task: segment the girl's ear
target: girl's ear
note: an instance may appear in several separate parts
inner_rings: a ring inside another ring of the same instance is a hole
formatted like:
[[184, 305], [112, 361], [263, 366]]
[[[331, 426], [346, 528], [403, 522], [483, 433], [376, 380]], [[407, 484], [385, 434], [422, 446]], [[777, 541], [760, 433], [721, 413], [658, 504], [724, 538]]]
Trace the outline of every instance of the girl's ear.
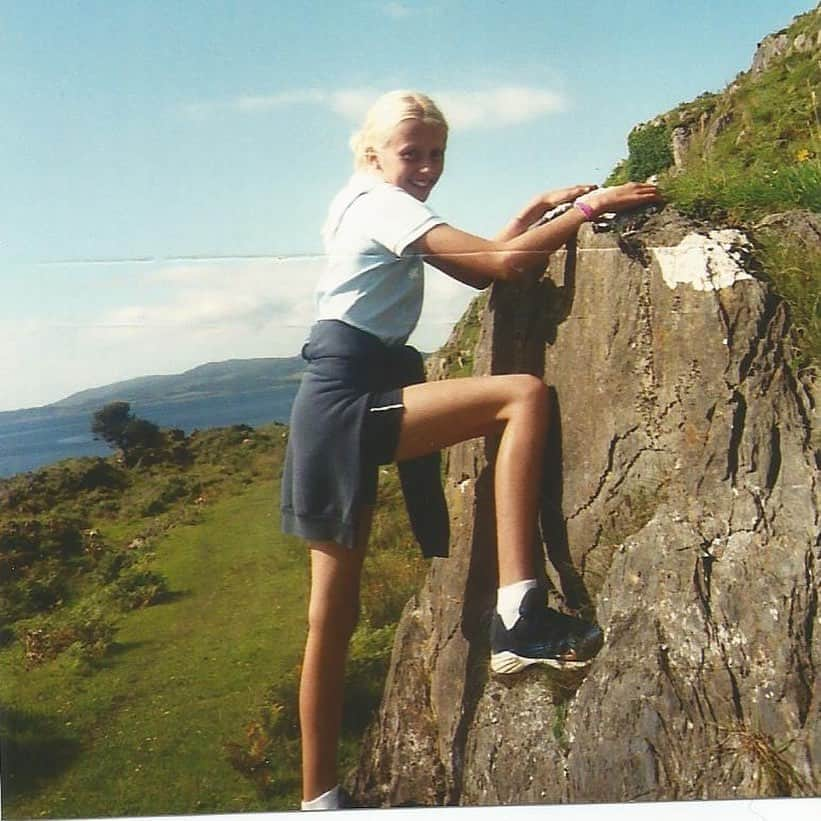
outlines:
[[366, 157], [367, 163], [369, 167], [375, 170], [381, 170], [381, 165], [378, 154], [373, 148], [369, 148], [366, 153]]

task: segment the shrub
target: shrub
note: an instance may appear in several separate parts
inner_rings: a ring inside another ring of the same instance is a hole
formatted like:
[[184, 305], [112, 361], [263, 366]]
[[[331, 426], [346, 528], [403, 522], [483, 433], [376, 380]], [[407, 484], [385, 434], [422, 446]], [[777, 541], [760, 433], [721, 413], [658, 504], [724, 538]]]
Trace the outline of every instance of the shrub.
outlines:
[[141, 515], [155, 516], [166, 511], [176, 501], [195, 495], [200, 490], [198, 485], [192, 486], [183, 476], [172, 476], [159, 485], [150, 498], [142, 504]]
[[15, 577], [0, 585], [0, 623], [10, 625], [18, 620], [49, 610], [61, 602], [67, 596], [67, 581], [61, 565], [54, 561], [46, 561], [24, 569]]
[[265, 798], [289, 795], [297, 790], [299, 785], [300, 759], [298, 716], [298, 698], [300, 667], [295, 667], [269, 690], [265, 703], [258, 717], [246, 725], [242, 742], [228, 742], [225, 746], [228, 760], [234, 768], [253, 783], [259, 795]]
[[10, 520], [0, 524], [0, 557], [15, 556], [18, 566], [28, 564], [35, 560], [49, 556], [57, 556], [65, 558], [83, 553], [83, 524], [77, 520], [56, 516], [41, 519]]
[[18, 625], [16, 632], [23, 645], [25, 662], [29, 667], [38, 665], [56, 657], [71, 647], [76, 659], [92, 664], [104, 656], [112, 644], [116, 629], [112, 620], [98, 603], [89, 603], [70, 611], [30, 620]]
[[413, 538], [404, 505], [401, 488], [395, 467], [381, 468], [379, 494], [379, 501], [374, 518], [369, 550], [362, 570], [361, 598], [364, 621], [376, 628], [394, 624], [398, 621], [407, 601], [418, 589], [427, 571], [428, 566]]
[[119, 576], [122, 571], [133, 564], [135, 560], [133, 553], [121, 550], [112, 550], [103, 554], [96, 564], [95, 570], [95, 574], [105, 585], [114, 582]]
[[[383, 468], [380, 475], [379, 501], [373, 523], [371, 545], [363, 569], [361, 597], [363, 616], [350, 644], [346, 672], [342, 730], [340, 742], [340, 767], [352, 766], [358, 755], [363, 731], [373, 719], [379, 706], [390, 661], [396, 625], [407, 601], [418, 589], [427, 571], [427, 564], [411, 537], [396, 469]], [[258, 716], [246, 724], [244, 740], [226, 744], [227, 756], [232, 765], [253, 783], [264, 798], [280, 798], [294, 794], [298, 790], [299, 753], [298, 698], [299, 668], [295, 668], [272, 687]]]
[[474, 367], [475, 349], [479, 338], [481, 329], [482, 315], [488, 300], [488, 294], [484, 293], [473, 300], [453, 330], [445, 345], [435, 354], [435, 358], [441, 361], [445, 373], [448, 378], [472, 376]]
[[798, 370], [817, 368], [821, 360], [821, 251], [784, 236], [766, 235], [757, 237], [759, 255], [766, 279], [770, 281], [774, 289], [787, 303], [790, 310], [794, 355], [792, 364]]
[[630, 181], [627, 168], [627, 160], [625, 159], [619, 161], [610, 174], [606, 179], [604, 183], [605, 186], [614, 186], [621, 185]]
[[361, 598], [363, 614], [367, 621], [375, 627], [383, 627], [397, 622], [409, 598], [418, 590], [427, 566], [416, 545], [406, 533], [401, 533], [404, 541], [400, 548], [396, 550], [374, 548], [363, 569]]
[[24, 613], [43, 611], [50, 609], [59, 603], [67, 595], [67, 585], [64, 568], [57, 562], [53, 560], [48, 560], [37, 565], [29, 571], [17, 586], [20, 594], [22, 608]]
[[76, 474], [76, 489], [89, 491], [98, 489], [115, 490], [120, 490], [126, 485], [126, 477], [120, 468], [101, 458], [95, 458], [88, 463], [82, 464]]
[[[281, 797], [292, 794], [298, 789], [300, 765], [298, 706], [299, 681], [301, 669], [298, 665], [271, 687], [259, 715], [247, 724], [242, 742], [228, 742], [225, 746], [228, 760], [234, 768], [252, 782], [263, 798]], [[358, 740], [378, 708], [381, 698], [395, 631], [395, 625], [375, 629], [365, 622], [358, 627], [351, 642], [346, 672], [342, 732], [342, 765], [351, 764], [357, 752]]]
[[96, 438], [104, 439], [111, 447], [119, 447], [126, 455], [127, 462], [131, 463], [138, 452], [162, 446], [164, 437], [158, 426], [150, 421], [137, 417], [132, 413], [128, 402], [116, 401], [107, 404], [92, 415], [91, 431]]
[[637, 127], [630, 133], [627, 140], [629, 153], [625, 166], [626, 175], [629, 180], [642, 181], [667, 169], [673, 164], [673, 157], [671, 145], [671, 136], [669, 127], [663, 124], [646, 124]]
[[108, 598], [124, 610], [129, 610], [147, 606], [162, 600], [169, 592], [167, 581], [161, 573], [150, 569], [150, 563], [155, 555], [136, 552], [132, 550], [117, 550], [108, 552], [99, 560], [95, 569], [95, 575], [99, 581], [106, 585]]
[[153, 604], [161, 600], [168, 592], [167, 580], [159, 573], [149, 569], [141, 562], [123, 570], [112, 586], [112, 592], [117, 601], [127, 609], [135, 609]]
[[684, 172], [661, 181], [665, 197], [683, 212], [699, 218], [738, 223], [752, 222], [770, 213], [798, 208], [821, 212], [821, 161], [810, 160], [802, 163], [775, 168], [762, 167], [745, 168], [730, 162], [720, 163], [709, 161], [695, 163]]
[[359, 626], [354, 635], [350, 645], [345, 687], [345, 700], [343, 716], [343, 732], [359, 736], [367, 727], [380, 703], [391, 654], [396, 625], [392, 624], [375, 629], [366, 622]]
[[72, 578], [76, 575], [76, 565], [85, 563], [87, 559], [83, 555], [84, 541], [83, 532], [76, 521], [55, 517], [44, 520], [31, 519], [6, 521], [0, 525], [0, 622], [10, 625], [22, 619], [51, 610], [68, 597]]

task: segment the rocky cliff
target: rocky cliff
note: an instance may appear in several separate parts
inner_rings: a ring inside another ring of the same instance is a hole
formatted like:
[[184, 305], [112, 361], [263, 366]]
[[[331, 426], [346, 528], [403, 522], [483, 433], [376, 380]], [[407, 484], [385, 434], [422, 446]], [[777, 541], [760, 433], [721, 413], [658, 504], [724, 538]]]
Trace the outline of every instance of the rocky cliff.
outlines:
[[[637, 149], [617, 173], [652, 167], [680, 183], [687, 165], [741, 157], [737, 178], [778, 176], [782, 154], [796, 179], [808, 180], [788, 213], [763, 213], [761, 207], [710, 207], [708, 188], [689, 218], [672, 206], [584, 228], [569, 247], [555, 254], [543, 279], [529, 287], [500, 284], [471, 308], [433, 369], [435, 374], [531, 372], [553, 388], [553, 428], [545, 459], [539, 555], [554, 606], [595, 619], [605, 629], [606, 644], [587, 672], [565, 673], [532, 669], [512, 678], [489, 675], [488, 627], [496, 590], [492, 473], [494, 441], [473, 441], [450, 450], [447, 481], [453, 533], [452, 558], [434, 561], [424, 586], [407, 606], [398, 630], [382, 706], [363, 746], [362, 762], [350, 780], [355, 794], [368, 805], [481, 805], [817, 795], [821, 790], [821, 644], [819, 640], [819, 442], [811, 347], [801, 360], [791, 343], [790, 316], [812, 299], [821, 227], [812, 175], [817, 167], [812, 111], [791, 104], [775, 118], [779, 134], [768, 136], [767, 100], [806, 102], [805, 81], [818, 76], [821, 6], [760, 44], [752, 68], [721, 95], [707, 95], [638, 130]], [[759, 249], [773, 238], [794, 250], [810, 286], [785, 304], [767, 282], [777, 282]], [[746, 230], [739, 222], [695, 220], [736, 213], [752, 218]], [[737, 185], [733, 193], [741, 202], [750, 191]]]
[[554, 387], [555, 413], [541, 510], [546, 576], [558, 606], [596, 618], [606, 631], [606, 645], [586, 674], [533, 671], [502, 679], [489, 676], [487, 628], [496, 588], [491, 473], [493, 442], [469, 442], [450, 452], [448, 484], [454, 531], [453, 556], [434, 563], [424, 588], [408, 605], [399, 628], [382, 708], [366, 742], [354, 791], [372, 805], [615, 801], [811, 794], [817, 791], [821, 748], [818, 619], [818, 497], [816, 457], [810, 444], [812, 402], [785, 359], [786, 311], [755, 274], [755, 262], [742, 232], [699, 227], [668, 208], [630, 229], [581, 232], [576, 243], [554, 256], [546, 277], [531, 287], [497, 285], [483, 313], [474, 369], [480, 374], [525, 371], [541, 375]]

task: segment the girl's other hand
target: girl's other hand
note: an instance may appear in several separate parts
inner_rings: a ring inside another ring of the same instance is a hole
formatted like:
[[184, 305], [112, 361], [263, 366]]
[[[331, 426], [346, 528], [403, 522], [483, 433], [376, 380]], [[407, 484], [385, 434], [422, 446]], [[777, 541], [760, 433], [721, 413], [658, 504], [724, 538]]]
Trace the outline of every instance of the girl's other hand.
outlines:
[[547, 210], [551, 210], [565, 203], [570, 203], [583, 196], [599, 188], [594, 184], [584, 184], [553, 190], [545, 193], [542, 197], [543, 201], [547, 206]]
[[661, 202], [662, 200], [656, 185], [648, 183], [630, 182], [622, 185], [597, 189], [578, 197], [581, 201], [593, 209], [595, 216], [610, 212], [617, 212]]

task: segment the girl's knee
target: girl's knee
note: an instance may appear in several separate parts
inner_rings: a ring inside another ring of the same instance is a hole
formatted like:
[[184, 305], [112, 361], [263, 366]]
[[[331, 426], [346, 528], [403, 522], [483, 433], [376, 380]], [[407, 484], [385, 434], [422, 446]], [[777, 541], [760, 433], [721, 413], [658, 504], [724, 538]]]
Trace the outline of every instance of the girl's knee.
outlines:
[[311, 595], [308, 613], [308, 623], [309, 631], [331, 635], [337, 640], [347, 642], [353, 634], [359, 621], [359, 614], [360, 608], [358, 595], [352, 595], [347, 598], [333, 597], [329, 600]]
[[517, 396], [518, 402], [534, 414], [546, 418], [549, 412], [550, 404], [550, 389], [542, 380], [535, 376], [528, 374], [518, 374], [517, 379]]
[[334, 543], [315, 543], [311, 543], [311, 583], [308, 613], [308, 624], [310, 630], [336, 637], [340, 640], [347, 640], [355, 629], [358, 622], [362, 563], [364, 555], [364, 549], [352, 550]]

